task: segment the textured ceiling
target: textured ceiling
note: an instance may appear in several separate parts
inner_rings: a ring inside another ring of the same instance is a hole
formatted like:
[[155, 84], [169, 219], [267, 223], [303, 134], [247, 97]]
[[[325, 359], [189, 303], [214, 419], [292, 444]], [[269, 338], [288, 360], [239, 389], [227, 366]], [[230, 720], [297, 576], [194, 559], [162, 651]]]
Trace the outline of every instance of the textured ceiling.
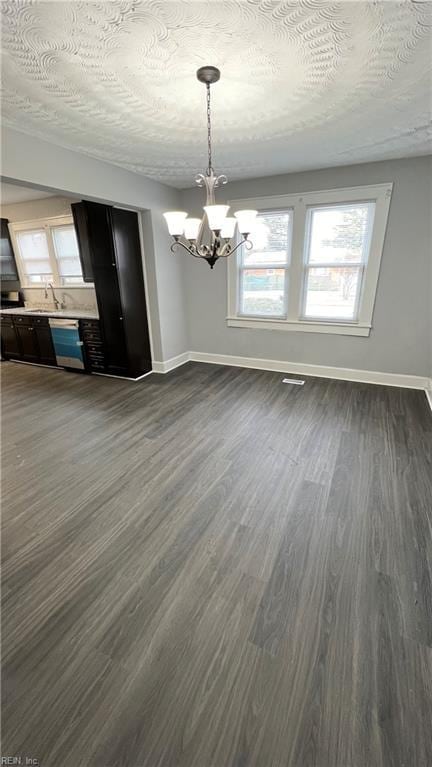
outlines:
[[222, 68], [222, 79], [213, 89], [214, 168], [233, 179], [431, 152], [431, 3], [415, 1], [330, 2], [326, 0], [234, 0], [202, 2], [198, 0], [126, 0], [110, 2], [32, 2], [3, 0], [1, 4], [3, 45], [3, 119], [6, 124], [42, 138], [106, 160], [178, 187], [192, 186], [194, 174], [206, 166], [205, 89], [195, 78], [196, 68], [208, 63]]

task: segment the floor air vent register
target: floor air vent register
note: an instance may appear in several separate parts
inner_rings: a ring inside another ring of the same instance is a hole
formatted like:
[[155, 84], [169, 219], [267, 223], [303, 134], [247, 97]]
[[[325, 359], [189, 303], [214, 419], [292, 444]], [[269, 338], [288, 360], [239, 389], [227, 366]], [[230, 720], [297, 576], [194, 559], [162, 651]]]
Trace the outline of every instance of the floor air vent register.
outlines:
[[300, 386], [304, 385], [305, 381], [300, 379], [294, 379], [284, 378], [282, 381], [282, 383], [287, 384], [299, 385]]

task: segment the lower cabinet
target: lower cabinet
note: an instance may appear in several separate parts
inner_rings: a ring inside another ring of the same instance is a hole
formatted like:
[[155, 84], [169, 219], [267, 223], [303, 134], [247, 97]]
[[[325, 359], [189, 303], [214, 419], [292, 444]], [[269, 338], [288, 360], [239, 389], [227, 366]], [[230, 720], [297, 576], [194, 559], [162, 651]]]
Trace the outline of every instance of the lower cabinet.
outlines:
[[1, 342], [2, 356], [6, 358], [19, 358], [21, 355], [17, 333], [12, 321], [2, 320], [1, 331]]
[[19, 345], [21, 349], [21, 357], [24, 361], [33, 362], [39, 362], [39, 353], [35, 331], [33, 326], [29, 325], [21, 325], [16, 328], [18, 336]]
[[48, 318], [43, 318], [27, 316], [2, 315], [1, 332], [2, 356], [7, 359], [18, 359], [28, 362], [40, 364], [56, 365], [56, 358], [51, 335]]
[[[18, 315], [2, 315], [1, 336], [2, 356], [6, 359], [18, 359], [26, 362], [56, 366], [57, 361], [48, 317], [42, 317]], [[80, 319], [79, 324], [79, 333], [83, 347], [85, 368], [87, 372], [126, 374], [123, 369], [113, 367], [99, 321], [95, 319]]]
[[39, 362], [42, 364], [56, 365], [56, 358], [51, 334], [51, 330], [49, 326], [43, 326], [35, 325], [34, 328], [39, 354]]

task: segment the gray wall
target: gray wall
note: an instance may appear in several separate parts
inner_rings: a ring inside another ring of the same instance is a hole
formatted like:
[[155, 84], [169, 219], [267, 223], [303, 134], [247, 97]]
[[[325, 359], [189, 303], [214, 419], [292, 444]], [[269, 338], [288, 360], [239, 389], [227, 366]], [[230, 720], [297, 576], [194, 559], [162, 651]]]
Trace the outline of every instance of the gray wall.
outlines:
[[351, 166], [230, 183], [218, 193], [219, 200], [300, 192], [393, 181], [394, 187], [371, 334], [369, 338], [236, 328], [228, 328], [225, 323], [227, 298], [225, 262], [218, 262], [212, 272], [207, 265], [180, 253], [174, 257], [170, 251], [171, 242], [162, 214], [165, 210], [182, 208], [200, 216], [204, 200], [202, 190], [178, 191], [128, 171], [6, 128], [2, 136], [2, 172], [5, 180], [17, 180], [27, 185], [101, 201], [111, 202], [144, 211], [141, 216], [154, 354], [156, 360], [167, 360], [187, 350], [359, 369], [427, 376], [431, 374], [432, 360], [431, 328], [432, 324], [431, 189], [432, 158], [419, 158]]
[[[227, 328], [225, 320], [227, 309], [227, 286], [226, 263], [220, 260], [212, 272], [207, 264], [179, 254], [184, 268], [189, 340], [189, 350], [196, 351], [384, 372], [431, 376], [432, 279], [431, 230], [432, 191], [431, 186], [432, 157], [417, 158], [349, 166], [229, 183], [217, 193], [217, 202], [245, 198], [389, 182], [394, 184], [371, 333], [369, 338], [296, 332]], [[181, 208], [199, 216], [204, 202], [202, 190], [191, 189], [182, 191]]]
[[162, 214], [165, 210], [178, 209], [179, 203], [178, 191], [134, 173], [10, 129], [3, 129], [2, 134], [2, 177], [7, 181], [19, 181], [26, 185], [105, 202], [113, 203], [145, 211], [142, 215], [143, 240], [154, 357], [159, 362], [182, 353], [188, 349], [187, 327], [185, 319], [182, 264], [172, 256], [169, 250], [171, 243]]

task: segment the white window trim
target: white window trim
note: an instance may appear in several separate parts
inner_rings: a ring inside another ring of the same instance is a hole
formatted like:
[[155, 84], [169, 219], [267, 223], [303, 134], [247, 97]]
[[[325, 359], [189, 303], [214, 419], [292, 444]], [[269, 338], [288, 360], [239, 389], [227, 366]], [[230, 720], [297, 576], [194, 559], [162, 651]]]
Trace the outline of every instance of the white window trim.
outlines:
[[[228, 312], [226, 320], [229, 327], [323, 333], [331, 333], [340, 335], [369, 336], [371, 328], [381, 260], [385, 237], [393, 183], [380, 184], [257, 198], [252, 198], [228, 201], [232, 212], [246, 208], [254, 208], [260, 212], [289, 208], [293, 209], [293, 219], [291, 253], [291, 263], [289, 268], [288, 311], [285, 319], [277, 318], [246, 317], [238, 312], [238, 261], [236, 256], [228, 260]], [[375, 211], [368, 262], [365, 271], [357, 321], [306, 320], [301, 318], [304, 274], [304, 257], [307, 210], [312, 206], [356, 202], [375, 202]]]
[[44, 284], [33, 283], [29, 282], [21, 256], [17, 238], [17, 233], [34, 230], [44, 230], [47, 234], [47, 243], [50, 263], [52, 268], [53, 278], [53, 285], [55, 288], [71, 290], [87, 288], [95, 289], [93, 283], [84, 282], [71, 285], [64, 285], [59, 275], [54, 243], [50, 230], [53, 227], [74, 225], [73, 216], [58, 216], [41, 219], [13, 222], [8, 224], [10, 234], [21, 286], [24, 289], [31, 289], [44, 290]]

